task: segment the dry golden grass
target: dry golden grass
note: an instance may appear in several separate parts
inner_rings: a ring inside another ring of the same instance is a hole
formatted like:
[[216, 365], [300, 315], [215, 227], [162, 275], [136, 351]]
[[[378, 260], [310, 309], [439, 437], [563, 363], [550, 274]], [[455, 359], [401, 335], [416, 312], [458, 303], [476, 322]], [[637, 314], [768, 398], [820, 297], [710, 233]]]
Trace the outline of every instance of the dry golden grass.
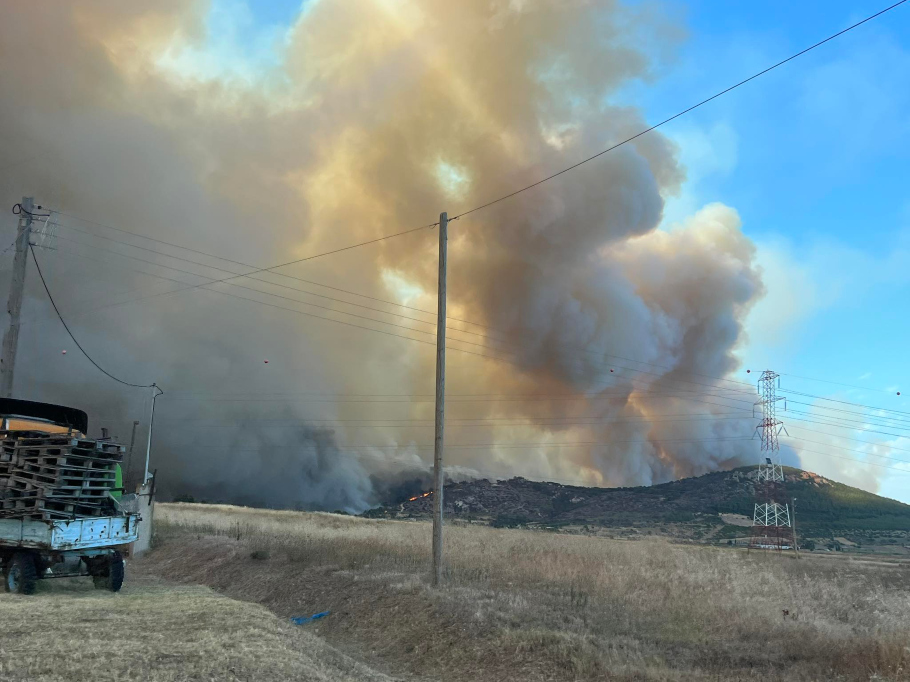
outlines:
[[62, 580], [42, 582], [35, 596], [0, 594], [0, 676], [4, 682], [137, 680], [155, 682], [194, 680], [304, 680], [316, 682], [367, 681], [381, 682], [390, 678], [375, 674], [332, 649], [312, 634], [282, 621], [263, 607], [229, 599], [200, 586], [185, 587], [137, 581], [128, 582], [120, 594], [96, 591], [89, 580]]
[[148, 560], [150, 568], [168, 577], [205, 583], [239, 597], [262, 603], [283, 616], [332, 609], [333, 615], [313, 628], [336, 645], [358, 653], [385, 670], [457, 680], [489, 679], [514, 680], [548, 679], [727, 680], [910, 679], [910, 565], [805, 557], [797, 562], [792, 556], [670, 544], [661, 540], [626, 541], [474, 526], [449, 526], [446, 531], [447, 587], [436, 592], [427, 586], [430, 527], [425, 523], [370, 520], [334, 515], [181, 504], [158, 507], [160, 545]]

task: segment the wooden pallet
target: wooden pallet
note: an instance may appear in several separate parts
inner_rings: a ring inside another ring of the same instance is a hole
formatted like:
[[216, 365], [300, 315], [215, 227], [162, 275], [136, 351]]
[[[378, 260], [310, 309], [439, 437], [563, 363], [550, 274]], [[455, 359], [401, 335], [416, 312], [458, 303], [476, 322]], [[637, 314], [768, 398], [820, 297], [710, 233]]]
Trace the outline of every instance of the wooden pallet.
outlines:
[[71, 515], [86, 516], [100, 516], [110, 508], [99, 501], [93, 502], [60, 498], [45, 498], [19, 498], [7, 499], [0, 501], [4, 511], [20, 510], [30, 513], [39, 513], [42, 509]]
[[[16, 475], [8, 477], [9, 483], [7, 488], [11, 490], [36, 491], [37, 496], [53, 497], [56, 490], [71, 491], [83, 491], [87, 497], [106, 496], [111, 489], [110, 485], [76, 479], [63, 479], [51, 485], [36, 483], [33, 479], [22, 478]], [[73, 492], [65, 492], [65, 496], [72, 496]]]
[[52, 434], [34, 431], [0, 431], [0, 518], [71, 518], [75, 516], [98, 516], [111, 512], [109, 493], [115, 484], [117, 463], [122, 460], [125, 448], [115, 443], [75, 437], [69, 434]]
[[67, 468], [35, 464], [26, 463], [11, 468], [9, 475], [16, 475], [27, 478], [45, 478], [56, 479], [65, 478], [85, 480], [91, 480], [99, 482], [112, 482], [116, 477], [116, 472], [112, 470], [100, 470], [77, 468]]
[[0, 431], [0, 446], [5, 447], [64, 447], [75, 448], [103, 455], [115, 455], [125, 453], [125, 447], [111, 441], [104, 441], [81, 438], [77, 438], [66, 434], [53, 434], [31, 431]]
[[23, 510], [7, 511], [0, 509], [0, 519], [9, 518], [13, 518], [17, 520], [38, 520], [42, 521], [59, 520], [71, 520], [76, 518], [74, 514], [41, 509], [39, 510], [21, 511]]
[[47, 492], [47, 499], [66, 499], [70, 501], [81, 501], [89, 504], [93, 504], [108, 497], [109, 493], [109, 489], [96, 489], [72, 487], [60, 487], [51, 489]]
[[63, 457], [72, 456], [94, 461], [108, 465], [122, 461], [123, 452], [118, 451], [94, 450], [87, 448], [72, 446], [48, 445], [40, 446], [23, 446], [17, 447], [11, 457], [19, 459], [26, 457]]
[[[54, 446], [71, 447], [78, 446], [78, 444], [87, 442], [65, 435], [55, 435], [45, 434], [44, 436], [38, 437], [19, 437], [14, 440], [15, 447], [45, 447]], [[7, 439], [3, 444], [8, 445], [12, 439]]]
[[102, 459], [87, 456], [73, 452], [54, 455], [46, 453], [29, 454], [21, 453], [17, 456], [16, 462], [40, 463], [45, 465], [69, 468], [77, 468], [113, 471], [118, 463], [116, 460]]
[[31, 471], [45, 471], [50, 472], [54, 471], [67, 472], [72, 475], [106, 479], [115, 475], [116, 466], [99, 467], [95, 466], [80, 466], [85, 463], [76, 459], [66, 458], [29, 458], [14, 464], [15, 468]]

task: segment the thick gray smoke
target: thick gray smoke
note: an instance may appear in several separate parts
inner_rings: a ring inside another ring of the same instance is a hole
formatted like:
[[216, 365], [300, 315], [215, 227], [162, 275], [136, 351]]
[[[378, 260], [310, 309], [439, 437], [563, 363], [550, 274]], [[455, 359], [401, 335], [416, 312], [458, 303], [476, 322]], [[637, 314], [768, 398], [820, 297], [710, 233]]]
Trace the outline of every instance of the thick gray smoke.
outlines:
[[[25, 193], [55, 209], [254, 265], [271, 265], [432, 222], [521, 187], [647, 126], [639, 111], [614, 101], [623, 85], [649, 78], [681, 33], [648, 8], [568, 0], [538, 2], [326, 0], [310, 2], [278, 48], [278, 62], [243, 75], [206, 72], [206, 2], [183, 0], [155, 3], [92, 0], [50, 5], [21, 1], [9, 3], [0, 30], [1, 198], [10, 206]], [[550, 183], [451, 223], [450, 229], [450, 316], [485, 326], [450, 321], [448, 460], [461, 475], [524, 476], [610, 485], [646, 484], [756, 460], [756, 444], [734, 439], [751, 436], [751, 394], [732, 393], [710, 378], [736, 370], [745, 314], [763, 290], [752, 244], [742, 235], [735, 210], [712, 204], [670, 231], [658, 230], [665, 200], [685, 179], [672, 142], [654, 132]], [[81, 340], [107, 369], [132, 381], [161, 383], [152, 459], [165, 491], [255, 504], [355, 510], [424, 485], [432, 453], [433, 317], [267, 275], [276, 286], [241, 278], [233, 283], [286, 297], [279, 299], [226, 284], [137, 300], [179, 286], [160, 277], [196, 284], [223, 276], [242, 267], [134, 238], [62, 215], [56, 252], [39, 251], [51, 287]], [[148, 393], [111, 383], [74, 352], [31, 273], [16, 390], [22, 397], [83, 404], [97, 425], [109, 424], [126, 441], [133, 418], [147, 425]], [[288, 274], [428, 310], [435, 310], [436, 232], [427, 230], [282, 270]], [[176, 261], [93, 237], [75, 228], [197, 261]], [[415, 332], [296, 303], [295, 299], [411, 327]], [[291, 291], [287, 286], [370, 305], [370, 311]], [[274, 306], [384, 331], [379, 333], [301, 315]], [[402, 312], [425, 323], [388, 317], [376, 311]], [[14, 223], [10, 215], [2, 225], [11, 240]]]

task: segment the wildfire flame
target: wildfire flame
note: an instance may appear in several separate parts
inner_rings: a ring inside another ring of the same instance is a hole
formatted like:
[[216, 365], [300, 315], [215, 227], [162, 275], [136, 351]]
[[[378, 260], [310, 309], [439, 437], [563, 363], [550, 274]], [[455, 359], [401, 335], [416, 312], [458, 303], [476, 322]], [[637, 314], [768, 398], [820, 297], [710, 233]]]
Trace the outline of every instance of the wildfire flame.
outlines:
[[430, 496], [432, 493], [432, 491], [430, 491], [410, 498], [409, 499], [408, 501], [413, 501]]

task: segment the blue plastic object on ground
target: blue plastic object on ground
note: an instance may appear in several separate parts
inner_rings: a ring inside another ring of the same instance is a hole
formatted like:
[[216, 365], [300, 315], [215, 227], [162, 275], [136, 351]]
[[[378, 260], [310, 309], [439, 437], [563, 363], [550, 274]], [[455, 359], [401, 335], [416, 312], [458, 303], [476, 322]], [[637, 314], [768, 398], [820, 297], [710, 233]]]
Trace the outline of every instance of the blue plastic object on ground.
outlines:
[[297, 625], [301, 625], [326, 617], [331, 613], [328, 611], [317, 613], [311, 616], [307, 616], [291, 617], [291, 622]]

